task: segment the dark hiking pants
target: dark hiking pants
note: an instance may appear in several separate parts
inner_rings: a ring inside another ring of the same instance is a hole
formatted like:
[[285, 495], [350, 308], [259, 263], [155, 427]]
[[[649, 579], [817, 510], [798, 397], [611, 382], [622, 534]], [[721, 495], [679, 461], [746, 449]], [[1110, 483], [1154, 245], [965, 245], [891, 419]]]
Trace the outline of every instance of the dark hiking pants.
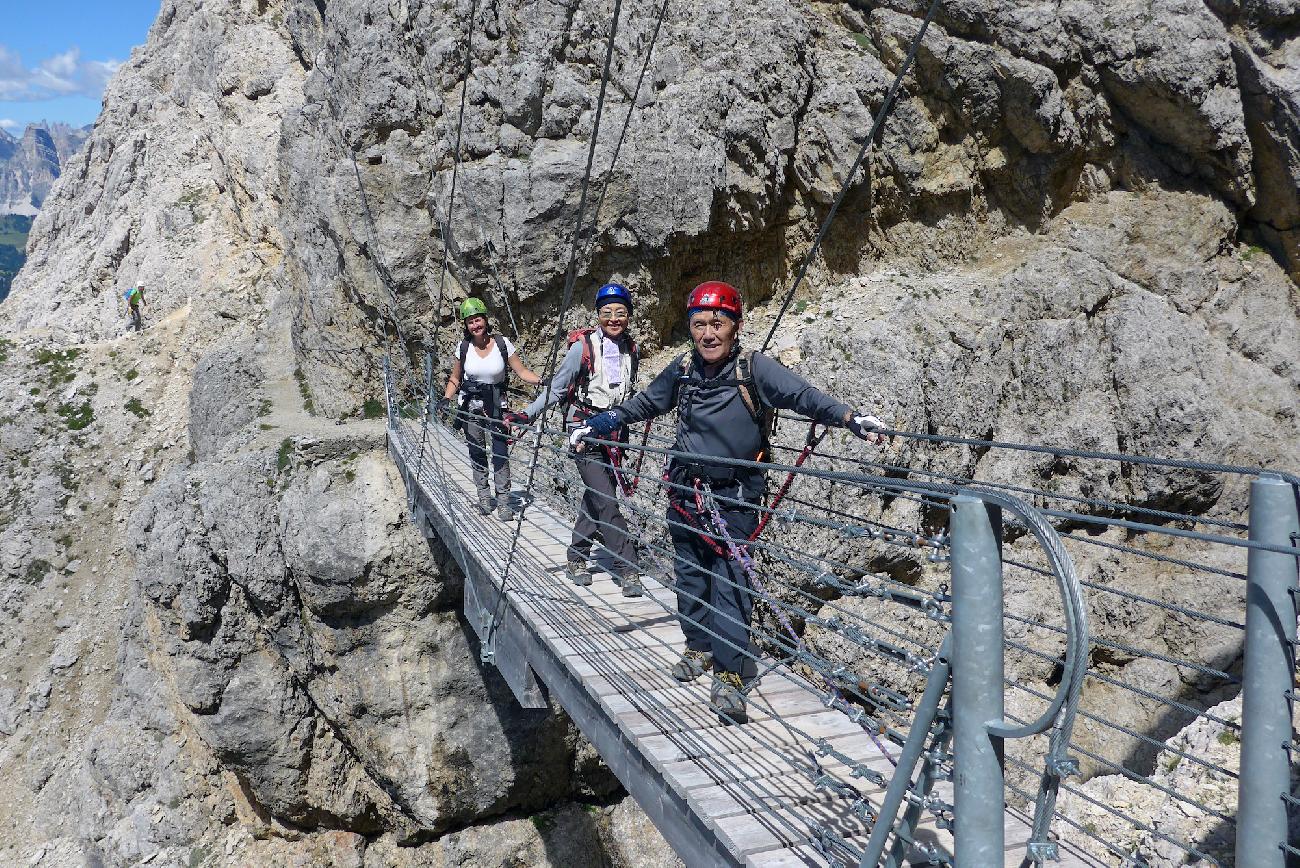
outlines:
[[497, 419], [485, 419], [480, 413], [465, 418], [464, 427], [474, 482], [480, 493], [488, 490], [488, 479], [487, 440], [491, 441], [493, 480], [495, 491], [498, 495], [509, 493], [511, 483], [509, 466], [507, 433], [504, 423]]
[[[752, 615], [753, 599], [748, 578], [742, 566], [725, 555], [720, 555], [708, 541], [727, 551], [726, 543], [714, 531], [712, 519], [708, 514], [700, 515], [690, 497], [677, 503], [688, 513], [689, 520], [670, 504], [667, 514], [675, 553], [674, 562], [680, 626], [686, 638], [687, 649], [713, 653], [715, 669], [751, 677], [756, 671], [757, 650], [751, 641], [749, 627]], [[732, 541], [745, 542], [757, 527], [758, 515], [756, 510], [718, 504]], [[734, 492], [717, 492], [734, 498]]]
[[606, 449], [595, 450], [574, 454], [574, 460], [585, 488], [566, 557], [570, 561], [585, 561], [590, 555], [595, 541], [598, 537], [614, 557], [614, 574], [620, 576], [635, 572], [636, 554], [617, 500], [615, 472], [608, 466], [610, 460]]

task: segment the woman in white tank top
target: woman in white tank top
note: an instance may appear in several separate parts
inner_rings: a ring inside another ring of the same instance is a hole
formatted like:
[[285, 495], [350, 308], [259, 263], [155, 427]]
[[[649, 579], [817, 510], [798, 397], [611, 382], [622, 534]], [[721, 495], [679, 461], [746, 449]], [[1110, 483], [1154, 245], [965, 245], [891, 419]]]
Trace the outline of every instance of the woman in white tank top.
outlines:
[[491, 512], [494, 503], [488, 489], [488, 439], [492, 455], [492, 470], [498, 517], [505, 522], [513, 519], [508, 451], [507, 430], [501, 419], [506, 391], [507, 367], [528, 385], [540, 384], [540, 377], [523, 364], [513, 344], [504, 335], [493, 335], [485, 304], [478, 298], [469, 298], [459, 308], [466, 332], [445, 388], [439, 411], [444, 417], [450, 412], [452, 399], [456, 398], [457, 424], [464, 426], [480, 512], [485, 515]]

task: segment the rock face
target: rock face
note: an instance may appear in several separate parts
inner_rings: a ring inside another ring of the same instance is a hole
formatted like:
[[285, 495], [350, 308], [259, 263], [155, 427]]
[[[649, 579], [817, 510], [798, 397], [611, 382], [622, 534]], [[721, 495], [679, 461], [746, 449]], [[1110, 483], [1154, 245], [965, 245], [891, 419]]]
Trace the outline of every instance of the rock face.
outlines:
[[[452, 305], [471, 292], [518, 319], [524, 355], [540, 366], [561, 297], [596, 113], [611, 4], [520, 0], [477, 7], [468, 84], [461, 88], [468, 3], [278, 0], [167, 0], [144, 48], [116, 75], [87, 146], [65, 166], [33, 228], [29, 260], [0, 311], [0, 612], [0, 858], [12, 864], [270, 864], [666, 864], [663, 845], [565, 718], [518, 711], [457, 616], [459, 579], [438, 543], [414, 535], [373, 414], [385, 351], [401, 366], [436, 338], [443, 355], [455, 339]], [[1297, 199], [1298, 122], [1291, 11], [1266, 4], [1181, 0], [999, 4], [943, 1], [864, 172], [859, 173], [775, 345], [784, 361], [907, 429], [1300, 467]], [[660, 2], [624, 2], [576, 263], [578, 302], [563, 317], [580, 323], [589, 287], [614, 278], [634, 286], [642, 346], [650, 353], [680, 342], [680, 298], [699, 279], [722, 276], [746, 288], [748, 334], [761, 335], [838, 189], [925, 12], [921, 3], [700, 2], [670, 9], [647, 60]], [[1057, 478], [1064, 491], [1216, 515], [1239, 515], [1245, 492], [1184, 473], [1116, 475], [961, 450], [907, 448], [899, 462], [992, 479]], [[1229, 639], [1099, 597], [1089, 602], [1097, 633], [1172, 655], [1199, 648], [1228, 670], [1239, 652]], [[1229, 698], [1172, 670], [1119, 656], [1102, 662], [1156, 690], [1209, 706]], [[1175, 593], [1177, 571], [1141, 575], [1101, 556], [1080, 563], [1086, 579], [1157, 596]], [[1157, 739], [1185, 725], [1098, 686], [1084, 696], [1085, 709], [1116, 708]], [[1090, 751], [1147, 773], [1161, 760], [1121, 739], [1080, 730]], [[147, 286], [146, 331], [126, 333], [120, 291]], [[921, 584], [936, 577], [906, 562], [882, 560], [876, 566]], [[1025, 612], [1043, 604], [1041, 587], [1013, 588]], [[1210, 608], [1223, 590], [1208, 581], [1186, 592]], [[1040, 661], [1014, 671], [1041, 684], [1052, 676]], [[917, 520], [898, 503], [890, 520]]]
[[88, 136], [89, 129], [57, 124], [30, 124], [18, 140], [0, 129], [0, 214], [12, 213], [31, 216], [38, 212], [51, 188], [71, 157], [78, 152]]

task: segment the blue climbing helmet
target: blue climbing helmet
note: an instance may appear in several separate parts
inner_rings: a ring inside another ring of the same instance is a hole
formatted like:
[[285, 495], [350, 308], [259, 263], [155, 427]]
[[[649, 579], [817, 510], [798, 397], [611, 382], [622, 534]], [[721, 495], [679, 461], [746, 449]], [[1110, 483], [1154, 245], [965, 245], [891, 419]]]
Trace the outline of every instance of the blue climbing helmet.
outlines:
[[609, 283], [602, 286], [597, 290], [594, 307], [598, 310], [606, 304], [616, 301], [625, 304], [630, 312], [633, 307], [630, 291], [625, 286], [615, 283]]

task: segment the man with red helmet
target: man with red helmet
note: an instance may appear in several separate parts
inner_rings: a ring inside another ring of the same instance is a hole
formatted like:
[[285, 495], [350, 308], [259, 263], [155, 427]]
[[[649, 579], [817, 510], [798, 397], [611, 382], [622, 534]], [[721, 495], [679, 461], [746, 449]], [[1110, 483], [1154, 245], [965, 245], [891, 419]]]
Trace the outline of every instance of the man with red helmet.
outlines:
[[[845, 427], [869, 442], [882, 442], [884, 425], [878, 418], [856, 412], [761, 353], [741, 349], [739, 335], [743, 314], [742, 294], [734, 287], [719, 280], [699, 284], [688, 297], [687, 314], [693, 348], [662, 371], [642, 392], [606, 412], [593, 416], [570, 436], [577, 449], [584, 437], [606, 438], [620, 426], [650, 419], [677, 409], [678, 421], [674, 450], [680, 455], [671, 461], [668, 521], [674, 546], [679, 619], [688, 646], [671, 673], [683, 683], [714, 669], [710, 706], [727, 722], [745, 723], [745, 682], [754, 676], [757, 651], [748, 633], [753, 602], [744, 549], [760, 518], [757, 508], [766, 490], [766, 475], [760, 468], [711, 462], [711, 458], [755, 460], [766, 450], [766, 423], [774, 409], [790, 410], [828, 426]], [[709, 509], [697, 494], [708, 493]]]

